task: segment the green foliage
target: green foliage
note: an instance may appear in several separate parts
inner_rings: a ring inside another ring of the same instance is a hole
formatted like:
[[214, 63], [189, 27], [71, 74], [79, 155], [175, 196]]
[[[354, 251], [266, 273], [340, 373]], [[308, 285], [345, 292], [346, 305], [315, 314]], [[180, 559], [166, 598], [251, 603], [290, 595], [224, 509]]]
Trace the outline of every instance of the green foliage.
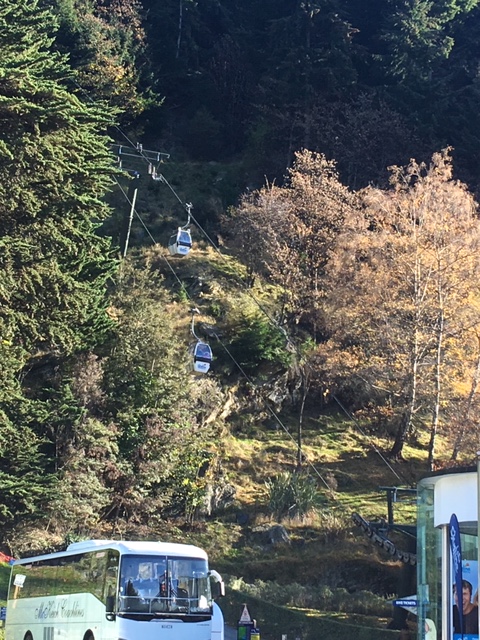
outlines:
[[249, 313], [247, 312], [238, 319], [233, 326], [233, 337], [230, 344], [230, 351], [235, 359], [247, 373], [254, 373], [261, 364], [267, 362], [271, 365], [285, 367], [289, 364], [291, 356], [286, 349], [286, 342], [284, 334], [265, 315], [258, 312]]
[[[106, 284], [115, 269], [108, 239], [97, 236], [98, 225], [110, 213], [102, 198], [111, 184], [114, 170], [104, 131], [114, 114], [104, 107], [82, 104], [63, 83], [70, 73], [66, 57], [51, 50], [57, 22], [53, 12], [39, 2], [16, 2], [4, 2], [0, 8], [0, 129], [0, 269], [3, 275], [0, 290], [0, 353], [2, 414], [0, 433], [1, 478], [0, 517], [4, 531], [21, 519], [23, 523], [44, 515], [51, 497], [68, 427], [79, 422], [82, 411], [69, 397], [52, 391], [53, 375], [48, 381], [39, 375], [33, 388], [28, 388], [33, 379], [23, 370], [49, 369], [64, 356], [100, 343], [111, 326], [106, 311]], [[38, 391], [44, 383], [46, 391]]]
[[84, 106], [60, 81], [70, 73], [65, 58], [50, 51], [55, 22], [51, 12], [40, 8], [37, 2], [4, 2], [0, 11], [0, 69], [3, 79], [0, 101], [1, 148], [0, 161], [0, 268], [3, 274], [3, 285], [0, 291], [0, 318], [9, 339], [30, 352], [54, 350], [68, 352], [94, 344], [104, 335], [109, 323], [105, 311], [105, 284], [114, 269], [108, 240], [97, 236], [98, 223], [110, 213], [102, 198], [111, 183], [113, 167], [104, 130], [113, 113], [90, 104]]
[[306, 612], [296, 611], [261, 600], [242, 591], [237, 591], [229, 589], [226, 596], [219, 603], [226, 618], [231, 624], [235, 624], [244, 604], [248, 606], [250, 612], [255, 612], [255, 618], [260, 622], [262, 634], [275, 638], [285, 634], [289, 637], [296, 637], [300, 636], [305, 640], [318, 640], [318, 638], [335, 638], [335, 640], [350, 640], [354, 638], [358, 640], [397, 640], [399, 631], [391, 631], [378, 624], [378, 619], [371, 618], [371, 625], [363, 621], [352, 624], [345, 623], [329, 615], [313, 616], [311, 611]]
[[63, 456], [60, 462], [59, 477], [56, 493], [49, 506], [49, 510], [55, 519], [55, 528], [57, 533], [67, 535], [88, 536], [95, 530], [111, 502], [111, 491], [108, 481], [118, 473], [116, 432], [112, 427], [92, 418], [86, 418], [71, 428]]
[[292, 473], [284, 472], [273, 478], [266, 481], [266, 485], [269, 503], [269, 508], [272, 513], [279, 520], [286, 517], [291, 518], [302, 517], [319, 508], [322, 502], [315, 480], [309, 475], [302, 473]]
[[454, 44], [452, 38], [444, 31], [442, 16], [436, 15], [436, 8], [430, 0], [417, 0], [417, 1], [399, 3], [399, 7], [391, 18], [392, 21], [384, 37], [389, 41], [392, 51], [391, 72], [403, 80], [407, 79], [416, 82], [428, 79], [431, 73], [432, 65], [439, 59], [448, 57]]
[[391, 612], [392, 603], [372, 592], [364, 591], [349, 593], [344, 588], [332, 588], [328, 585], [308, 586], [296, 583], [282, 584], [272, 581], [255, 580], [254, 584], [248, 584], [241, 578], [232, 578], [229, 582], [229, 587], [237, 591], [241, 591], [253, 597], [281, 606], [286, 606], [294, 608], [313, 609], [325, 611], [342, 611], [348, 613], [360, 613], [364, 615], [383, 617], [388, 617]]
[[184, 283], [182, 283], [180, 287], [177, 295], [178, 299], [179, 302], [183, 304], [188, 302], [189, 301], [188, 292], [186, 287]]
[[2, 603], [6, 601], [7, 598], [9, 582], [11, 570], [11, 565], [4, 563], [0, 563], [0, 600]]
[[70, 53], [70, 62], [76, 74], [76, 81], [91, 98], [104, 100], [122, 109], [122, 119], [132, 119], [145, 109], [159, 101], [151, 90], [152, 80], [149, 65], [145, 64], [146, 47], [144, 31], [142, 25], [142, 6], [137, 0], [118, 0], [114, 3], [103, 0], [55, 0], [57, 13], [59, 20], [59, 29], [56, 40], [56, 45], [61, 51]]
[[198, 508], [204, 503], [205, 497], [206, 472], [212, 459], [212, 453], [199, 448], [203, 444], [199, 442], [195, 448], [193, 447], [186, 449], [184, 453], [179, 456], [178, 461], [169, 479], [167, 486], [170, 485], [172, 494], [171, 505], [168, 510], [172, 514], [182, 515], [191, 523], [194, 519]]
[[[180, 405], [185, 412], [185, 405], [181, 402], [187, 398], [187, 357], [185, 344], [175, 335], [174, 319], [167, 306], [174, 305], [156, 272], [152, 269], [135, 268], [129, 264], [124, 264], [117, 283], [117, 288], [111, 299], [118, 320], [110, 340], [110, 353], [105, 361], [104, 376], [104, 388], [107, 395], [107, 412], [113, 417], [124, 412], [132, 417], [136, 410], [151, 410], [173, 420], [181, 414]], [[138, 421], [133, 419], [133, 425]]]
[[205, 445], [211, 442], [212, 428], [198, 429], [197, 414], [200, 398], [194, 399], [192, 382], [188, 366], [187, 344], [175, 333], [175, 315], [183, 311], [169, 297], [155, 271], [125, 263], [122, 268], [116, 292], [112, 299], [117, 319], [116, 328], [111, 338], [110, 352], [103, 363], [104, 410], [109, 422], [116, 427], [120, 461], [118, 472], [108, 485], [112, 490], [113, 513], [138, 522], [158, 519], [165, 513], [181, 514], [191, 519], [204, 489], [203, 482], [197, 478], [199, 471], [206, 463]]
[[50, 501], [55, 490], [55, 477], [48, 465], [48, 460], [43, 451], [45, 443], [43, 438], [38, 435], [35, 428], [35, 418], [41, 416], [43, 409], [39, 404], [19, 398], [15, 398], [4, 404], [0, 414], [0, 524], [5, 534], [20, 522], [38, 518]]

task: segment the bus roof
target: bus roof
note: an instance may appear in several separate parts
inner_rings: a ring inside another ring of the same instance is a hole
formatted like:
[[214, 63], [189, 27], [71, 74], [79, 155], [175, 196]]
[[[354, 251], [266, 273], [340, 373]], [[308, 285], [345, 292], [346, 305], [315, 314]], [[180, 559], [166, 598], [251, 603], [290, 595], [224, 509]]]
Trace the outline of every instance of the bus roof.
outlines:
[[126, 541], [104, 540], [88, 540], [70, 544], [65, 551], [20, 559], [15, 561], [14, 564], [21, 564], [53, 558], [78, 554], [96, 550], [113, 549], [118, 550], [120, 554], [163, 555], [182, 557], [192, 557], [196, 558], [207, 559], [207, 553], [200, 548], [193, 545], [176, 543], [172, 543], [148, 541]]

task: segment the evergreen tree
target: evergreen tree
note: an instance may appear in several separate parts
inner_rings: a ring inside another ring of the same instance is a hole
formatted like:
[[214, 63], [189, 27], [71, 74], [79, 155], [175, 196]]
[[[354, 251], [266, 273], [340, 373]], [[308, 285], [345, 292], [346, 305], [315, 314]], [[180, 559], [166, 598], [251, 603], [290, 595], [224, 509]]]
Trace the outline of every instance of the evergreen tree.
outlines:
[[46, 497], [45, 489], [56, 479], [54, 461], [45, 457], [50, 407], [38, 397], [25, 378], [25, 367], [31, 369], [36, 362], [52, 367], [63, 356], [102, 341], [110, 325], [106, 310], [106, 283], [115, 268], [108, 239], [99, 237], [97, 227], [110, 211], [102, 199], [112, 181], [113, 167], [105, 130], [114, 116], [109, 110], [81, 102], [66, 83], [70, 75], [65, 56], [52, 51], [56, 23], [51, 10], [43, 8], [38, 1], [6, 0], [0, 4], [0, 270], [2, 274], [0, 286], [0, 366], [2, 371], [0, 443], [3, 517], [33, 516], [41, 509]]
[[23, 521], [30, 519], [36, 519], [43, 514], [52, 497], [56, 482], [47, 457], [44, 452], [45, 439], [36, 432], [35, 419], [45, 415], [45, 409], [41, 403], [25, 400], [20, 394], [0, 402], [0, 524], [2, 530], [2, 539], [5, 539], [12, 530]]
[[56, 44], [60, 51], [68, 52], [71, 65], [75, 72], [78, 83], [89, 96], [103, 99], [122, 110], [122, 119], [135, 117], [153, 103], [154, 99], [151, 89], [152, 76], [150, 66], [147, 61], [146, 42], [142, 21], [142, 7], [137, 0], [55, 0], [55, 11], [59, 19], [59, 29], [56, 39]]
[[[113, 489], [110, 517], [132, 522], [148, 522], [152, 524], [167, 511], [188, 515], [188, 499], [202, 494], [201, 487], [196, 485], [194, 480], [205, 461], [205, 449], [211, 447], [215, 434], [213, 426], [199, 425], [200, 397], [195, 398], [194, 386], [201, 388], [202, 382], [198, 381], [193, 385], [187, 367], [188, 356], [184, 342], [176, 335], [172, 320], [182, 315], [182, 308], [169, 298], [155, 270], [136, 268], [124, 263], [116, 292], [111, 301], [118, 318], [112, 339], [110, 355], [104, 360], [103, 388], [105, 395], [104, 418], [116, 430], [118, 446], [118, 470], [108, 484]], [[192, 492], [184, 495], [186, 476], [179, 473], [179, 468], [189, 469], [189, 486]], [[210, 387], [208, 394], [215, 397]]]
[[70, 352], [96, 342], [101, 338], [108, 324], [105, 312], [105, 284], [114, 267], [107, 239], [100, 238], [96, 232], [98, 224], [110, 213], [102, 198], [110, 185], [113, 169], [107, 138], [101, 133], [111, 121], [113, 115], [90, 104], [84, 105], [64, 83], [70, 74], [64, 56], [51, 51], [54, 18], [49, 10], [41, 9], [38, 2], [3, 2], [0, 8], [0, 264], [4, 278], [0, 292], [0, 317], [9, 340], [31, 353], [38, 351]]

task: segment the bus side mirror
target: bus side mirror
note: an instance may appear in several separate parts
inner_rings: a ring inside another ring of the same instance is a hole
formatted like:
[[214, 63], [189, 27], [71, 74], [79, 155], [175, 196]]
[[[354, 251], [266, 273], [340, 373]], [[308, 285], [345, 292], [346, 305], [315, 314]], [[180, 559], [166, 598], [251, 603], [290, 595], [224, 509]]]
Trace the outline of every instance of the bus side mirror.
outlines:
[[222, 596], [225, 596], [225, 586], [222, 578], [220, 574], [215, 570], [211, 570], [209, 574], [212, 579], [215, 586], [213, 590], [213, 594], [214, 598]]
[[106, 619], [109, 621], [114, 621], [116, 618], [114, 610], [115, 610], [115, 598], [112, 594], [112, 596], [107, 596], [106, 599]]

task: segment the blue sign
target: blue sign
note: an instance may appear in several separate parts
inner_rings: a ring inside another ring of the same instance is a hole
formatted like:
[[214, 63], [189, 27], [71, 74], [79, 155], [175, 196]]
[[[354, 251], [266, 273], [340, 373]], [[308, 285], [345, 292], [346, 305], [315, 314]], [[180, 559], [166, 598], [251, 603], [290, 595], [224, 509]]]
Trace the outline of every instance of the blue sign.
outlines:
[[452, 558], [454, 582], [458, 605], [457, 607], [459, 619], [460, 633], [463, 636], [463, 612], [462, 599], [463, 595], [462, 574], [462, 558], [460, 534], [458, 520], [455, 514], [452, 514], [450, 521], [450, 545]]
[[397, 599], [392, 601], [394, 606], [403, 607], [417, 607], [417, 603], [418, 604], [416, 599]]
[[6, 607], [0, 607], [0, 620], [5, 620], [6, 618]]

